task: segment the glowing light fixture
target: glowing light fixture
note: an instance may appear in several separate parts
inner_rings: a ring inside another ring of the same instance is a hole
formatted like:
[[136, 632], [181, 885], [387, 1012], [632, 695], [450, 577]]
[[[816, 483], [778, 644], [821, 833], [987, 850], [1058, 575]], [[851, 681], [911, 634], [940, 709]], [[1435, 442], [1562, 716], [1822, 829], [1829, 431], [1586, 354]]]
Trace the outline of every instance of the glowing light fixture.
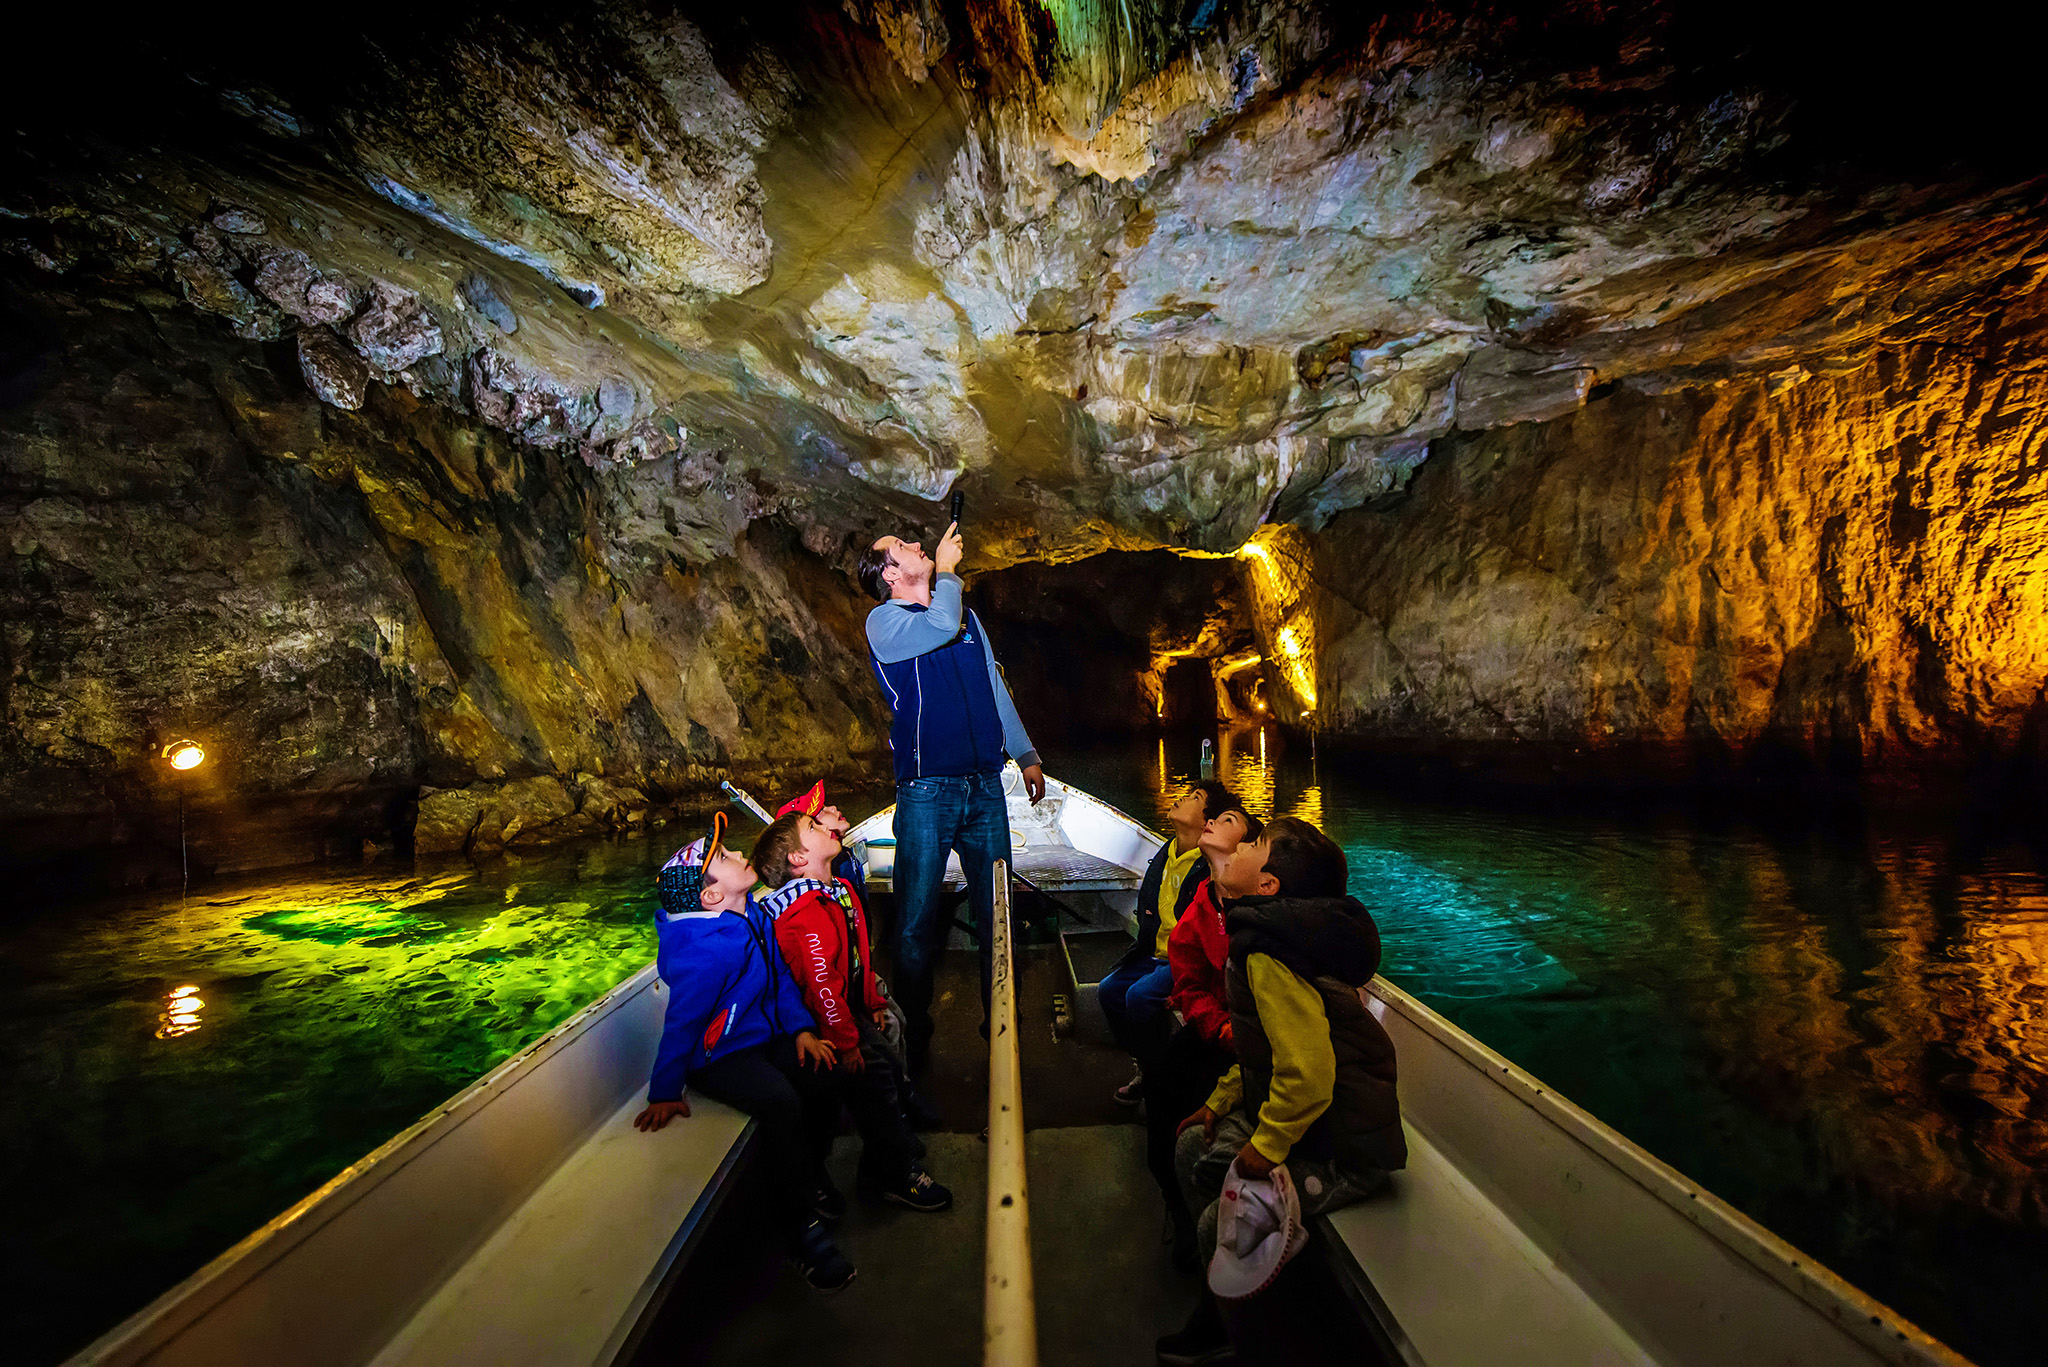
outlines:
[[[161, 756], [174, 771], [183, 772], [194, 770], [206, 760], [206, 753], [200, 745], [189, 739], [179, 739], [167, 743], [162, 747]], [[177, 784], [177, 791], [181, 861], [181, 898], [189, 893], [189, 853], [187, 848], [185, 815], [186, 795], [184, 784]]]

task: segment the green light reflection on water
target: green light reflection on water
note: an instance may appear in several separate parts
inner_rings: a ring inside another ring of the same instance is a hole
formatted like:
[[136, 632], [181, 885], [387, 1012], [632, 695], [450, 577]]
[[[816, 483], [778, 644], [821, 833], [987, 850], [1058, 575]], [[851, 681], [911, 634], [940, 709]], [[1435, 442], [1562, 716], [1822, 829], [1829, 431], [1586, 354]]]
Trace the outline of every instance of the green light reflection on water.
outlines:
[[18, 920], [0, 931], [0, 1075], [11, 1103], [0, 1112], [0, 1167], [33, 1175], [11, 1213], [0, 1333], [26, 1361], [54, 1361], [261, 1224], [650, 960], [652, 873], [670, 850], [658, 840], [557, 851], [424, 871], [240, 880], [185, 902], [141, 897]]

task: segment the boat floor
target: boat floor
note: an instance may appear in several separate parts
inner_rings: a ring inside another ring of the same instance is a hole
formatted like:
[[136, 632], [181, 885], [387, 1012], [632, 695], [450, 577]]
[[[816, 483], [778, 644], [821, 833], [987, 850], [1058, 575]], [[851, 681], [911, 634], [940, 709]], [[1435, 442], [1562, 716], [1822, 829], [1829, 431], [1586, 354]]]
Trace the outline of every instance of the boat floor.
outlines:
[[[955, 1192], [955, 1210], [936, 1216], [868, 1205], [851, 1194], [860, 1141], [844, 1134], [835, 1146], [831, 1169], [851, 1201], [839, 1240], [861, 1271], [854, 1285], [832, 1297], [818, 1295], [786, 1264], [770, 1232], [744, 1200], [730, 1202], [685, 1272], [634, 1360], [644, 1367], [826, 1361], [839, 1365], [980, 1363], [985, 1182], [986, 1057], [971, 953], [952, 952], [943, 960], [934, 1012], [938, 1032], [923, 1089], [944, 1114], [944, 1129], [926, 1136], [931, 1171]], [[1057, 1040], [1051, 1028], [1051, 994], [1065, 989], [1056, 948], [1040, 946], [1020, 955], [1020, 1020], [1032, 1233], [1042, 1361], [1086, 1367], [1151, 1363], [1155, 1338], [1179, 1328], [1196, 1301], [1197, 1279], [1173, 1270], [1165, 1243], [1162, 1201], [1144, 1163], [1144, 1131], [1137, 1114], [1116, 1105], [1110, 1094], [1131, 1075], [1129, 1059], [1111, 1045], [1098, 1017]], [[1293, 1344], [1286, 1359], [1370, 1367], [1379, 1360], [1360, 1330], [1343, 1334], [1328, 1354], [1304, 1354]], [[1343, 1308], [1346, 1296], [1314, 1258], [1311, 1302]]]
[[[1136, 889], [1142, 881], [1142, 876], [1112, 862], [1068, 845], [1020, 845], [1013, 848], [1013, 870], [1033, 885], [1053, 894], [1126, 890]], [[965, 888], [965, 880], [958, 854], [950, 854], [946, 871], [947, 886], [956, 889]], [[876, 879], [877, 885], [888, 886], [888, 879]]]

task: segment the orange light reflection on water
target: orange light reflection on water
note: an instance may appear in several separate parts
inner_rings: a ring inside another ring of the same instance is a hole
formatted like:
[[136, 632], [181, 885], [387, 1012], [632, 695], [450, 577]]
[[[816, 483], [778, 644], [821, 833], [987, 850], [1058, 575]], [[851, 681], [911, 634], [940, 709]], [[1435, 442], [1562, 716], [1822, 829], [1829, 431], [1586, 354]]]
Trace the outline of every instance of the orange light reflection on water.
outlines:
[[159, 1015], [154, 1037], [161, 1040], [175, 1038], [197, 1032], [201, 1028], [200, 1013], [206, 1004], [200, 996], [198, 986], [184, 985], [173, 989], [168, 995], [164, 1011]]

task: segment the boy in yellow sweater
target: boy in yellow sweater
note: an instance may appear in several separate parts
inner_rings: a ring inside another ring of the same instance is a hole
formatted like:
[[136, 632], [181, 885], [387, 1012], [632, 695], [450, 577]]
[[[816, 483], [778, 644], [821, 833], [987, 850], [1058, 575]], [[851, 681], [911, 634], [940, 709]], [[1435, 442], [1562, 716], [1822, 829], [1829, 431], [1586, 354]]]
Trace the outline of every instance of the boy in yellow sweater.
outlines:
[[[1306, 1219], [1364, 1198], [1386, 1183], [1388, 1171], [1406, 1166], [1392, 1043], [1359, 992], [1377, 971], [1381, 951], [1377, 927], [1364, 907], [1344, 892], [1349, 872], [1342, 850], [1308, 822], [1283, 817], [1268, 824], [1257, 841], [1242, 844], [1217, 876], [1231, 944], [1225, 980], [1238, 1065], [1225, 1074], [1205, 1104], [1182, 1123], [1175, 1166], [1200, 1217], [1198, 1236], [1205, 1261], [1215, 1253], [1218, 1195], [1232, 1166], [1245, 1178], [1265, 1178], [1285, 1163]], [[1222, 1361], [1232, 1351], [1215, 1301], [1205, 1286], [1202, 1303], [1187, 1328], [1158, 1342], [1159, 1361], [1167, 1367], [1189, 1367]]]

